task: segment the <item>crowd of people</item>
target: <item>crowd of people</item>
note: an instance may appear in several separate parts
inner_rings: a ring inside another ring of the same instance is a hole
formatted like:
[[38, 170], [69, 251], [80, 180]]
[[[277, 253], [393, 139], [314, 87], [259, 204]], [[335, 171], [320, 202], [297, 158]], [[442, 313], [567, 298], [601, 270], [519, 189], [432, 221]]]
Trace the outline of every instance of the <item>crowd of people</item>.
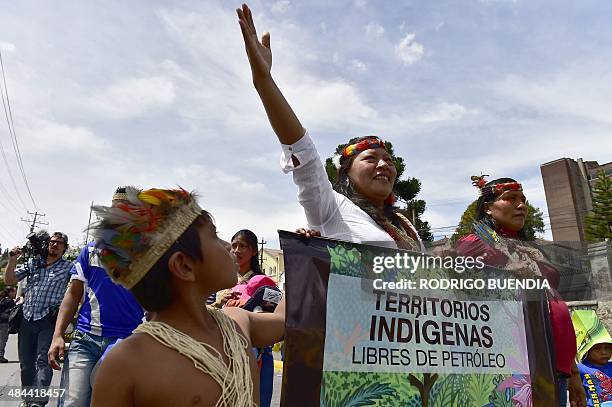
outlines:
[[[141, 189], [129, 186], [116, 189], [110, 206], [94, 206], [98, 221], [90, 228], [96, 240], [83, 249], [74, 263], [62, 258], [68, 247], [68, 236], [58, 232], [51, 235], [46, 258], [31, 259], [27, 264], [16, 265], [22, 249], [15, 247], [11, 250], [4, 280], [10, 286], [26, 280], [18, 347], [22, 387], [48, 388], [54, 369], [61, 370], [61, 387], [67, 390], [58, 403], [63, 406], [156, 405], [269, 406], [272, 395], [273, 359], [271, 346], [284, 338], [285, 302], [274, 280], [264, 275], [259, 267], [257, 237], [251, 230], [239, 230], [228, 243], [218, 237], [211, 215], [200, 207], [193, 194], [181, 189]], [[237, 12], [255, 87], [281, 145], [282, 171], [292, 174], [309, 225], [299, 233], [359, 243], [366, 242], [418, 252], [426, 252], [415, 226], [396, 209], [392, 192], [398, 173], [383, 140], [373, 136], [352, 138], [336, 153], [337, 176], [333, 186], [313, 142], [271, 76], [272, 56], [268, 32], [258, 39], [250, 9], [245, 4]], [[554, 360], [557, 376], [551, 388], [558, 392], [559, 405], [577, 406], [587, 406], [585, 387], [591, 378], [610, 383], [610, 339], [594, 344], [576, 365], [577, 345], [568, 308], [558, 292], [559, 273], [538, 248], [526, 242], [524, 234], [527, 205], [521, 184], [512, 178], [501, 178], [488, 182], [481, 176], [473, 180], [480, 194], [473, 233], [460, 240], [455, 249], [458, 255], [484, 257], [487, 263], [516, 276], [546, 278], [552, 287], [547, 296]], [[7, 287], [0, 301], [0, 362], [4, 361], [4, 347], [8, 333], [8, 310], [15, 308], [15, 287]], [[76, 324], [69, 347], [66, 351], [64, 333], [76, 314]], [[22, 406], [46, 405], [48, 398], [23, 400]]]

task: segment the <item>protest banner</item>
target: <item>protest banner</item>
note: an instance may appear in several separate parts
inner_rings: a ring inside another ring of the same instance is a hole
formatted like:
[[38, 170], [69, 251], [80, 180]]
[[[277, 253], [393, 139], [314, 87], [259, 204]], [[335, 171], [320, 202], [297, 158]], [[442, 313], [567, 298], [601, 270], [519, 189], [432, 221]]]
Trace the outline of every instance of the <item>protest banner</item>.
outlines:
[[429, 267], [423, 254], [369, 245], [363, 245], [318, 238], [307, 238], [287, 232], [279, 232], [285, 261], [287, 305], [284, 375], [281, 402], [283, 406], [322, 406], [331, 407], [371, 405], [386, 406], [546, 406], [557, 405], [551, 334], [545, 292], [541, 289], [507, 289], [507, 273], [493, 268], [464, 268], [460, 274], [450, 263], [439, 262]]

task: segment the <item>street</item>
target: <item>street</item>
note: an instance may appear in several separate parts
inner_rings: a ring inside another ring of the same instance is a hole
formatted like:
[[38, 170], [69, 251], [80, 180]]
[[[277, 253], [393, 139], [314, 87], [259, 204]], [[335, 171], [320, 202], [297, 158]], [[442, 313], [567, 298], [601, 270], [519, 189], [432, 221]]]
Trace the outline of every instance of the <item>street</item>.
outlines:
[[[9, 406], [18, 406], [21, 400], [8, 401], [6, 395], [11, 386], [20, 386], [19, 364], [17, 354], [17, 335], [10, 335], [6, 348], [6, 352], [5, 356], [10, 362], [5, 364], [0, 364], [0, 407]], [[274, 391], [271, 406], [276, 407], [280, 406], [280, 390], [282, 379], [281, 372], [275, 371], [274, 382]], [[55, 371], [52, 381], [51, 386], [58, 387], [60, 380], [60, 372]], [[54, 407], [57, 403], [56, 399], [52, 399], [48, 405]], [[279, 356], [275, 354], [275, 359]]]

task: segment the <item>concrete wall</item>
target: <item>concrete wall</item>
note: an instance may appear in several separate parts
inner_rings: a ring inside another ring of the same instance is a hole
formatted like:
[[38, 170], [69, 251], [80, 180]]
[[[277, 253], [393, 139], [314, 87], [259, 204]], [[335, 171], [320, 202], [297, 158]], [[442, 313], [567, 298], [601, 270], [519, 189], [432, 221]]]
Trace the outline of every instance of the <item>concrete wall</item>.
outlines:
[[541, 170], [554, 242], [584, 242], [583, 226], [588, 207], [585, 197], [585, 187], [588, 193], [588, 185], [584, 185], [585, 180], [577, 162], [571, 159], [565, 158], [541, 165]]
[[593, 293], [591, 301], [585, 301], [569, 302], [570, 309], [594, 309], [607, 330], [612, 334], [612, 242], [601, 242], [588, 245], [588, 257], [590, 262]]

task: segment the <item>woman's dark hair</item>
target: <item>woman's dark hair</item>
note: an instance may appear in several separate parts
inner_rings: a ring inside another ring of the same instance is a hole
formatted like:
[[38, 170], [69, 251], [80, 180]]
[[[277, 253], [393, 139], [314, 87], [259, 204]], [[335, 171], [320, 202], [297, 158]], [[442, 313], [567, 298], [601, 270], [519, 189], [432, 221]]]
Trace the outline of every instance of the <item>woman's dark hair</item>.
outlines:
[[338, 148], [337, 152], [340, 156], [340, 167], [337, 173], [336, 181], [332, 187], [335, 191], [344, 195], [373, 219], [377, 224], [381, 226], [389, 221], [397, 227], [402, 228], [398, 218], [395, 214], [396, 208], [392, 204], [385, 202], [384, 206], [382, 210], [376, 206], [368, 199], [356, 190], [348, 174], [348, 171], [352, 164], [355, 158], [358, 154], [348, 157], [342, 156], [342, 151], [345, 146], [359, 142], [370, 137], [359, 137], [350, 139], [347, 144]]
[[[485, 204], [490, 203], [496, 200], [498, 196], [493, 193], [488, 194], [480, 196], [477, 202], [476, 213], [475, 220], [481, 222], [495, 230], [498, 228], [494, 220], [491, 216], [486, 213], [485, 208]], [[511, 178], [500, 178], [492, 181], [487, 182], [483, 187], [488, 187], [503, 183], [518, 182]], [[518, 237], [522, 240], [526, 240], [527, 236], [524, 227], [518, 231]]]
[[264, 274], [261, 270], [258, 258], [258, 239], [256, 235], [250, 230], [246, 229], [242, 229], [237, 232], [232, 236], [231, 241], [239, 237], [243, 238], [250, 247], [255, 251], [255, 255], [252, 256], [250, 260], [250, 268], [254, 275], [262, 275]]
[[171, 305], [175, 298], [171, 283], [171, 274], [168, 268], [168, 262], [171, 256], [177, 252], [181, 252], [195, 260], [202, 261], [201, 243], [198, 228], [208, 222], [212, 222], [212, 218], [208, 212], [202, 210], [202, 213], [186, 230], [161, 257], [146, 274], [131, 290], [138, 302], [146, 311], [153, 312], [161, 311]]

